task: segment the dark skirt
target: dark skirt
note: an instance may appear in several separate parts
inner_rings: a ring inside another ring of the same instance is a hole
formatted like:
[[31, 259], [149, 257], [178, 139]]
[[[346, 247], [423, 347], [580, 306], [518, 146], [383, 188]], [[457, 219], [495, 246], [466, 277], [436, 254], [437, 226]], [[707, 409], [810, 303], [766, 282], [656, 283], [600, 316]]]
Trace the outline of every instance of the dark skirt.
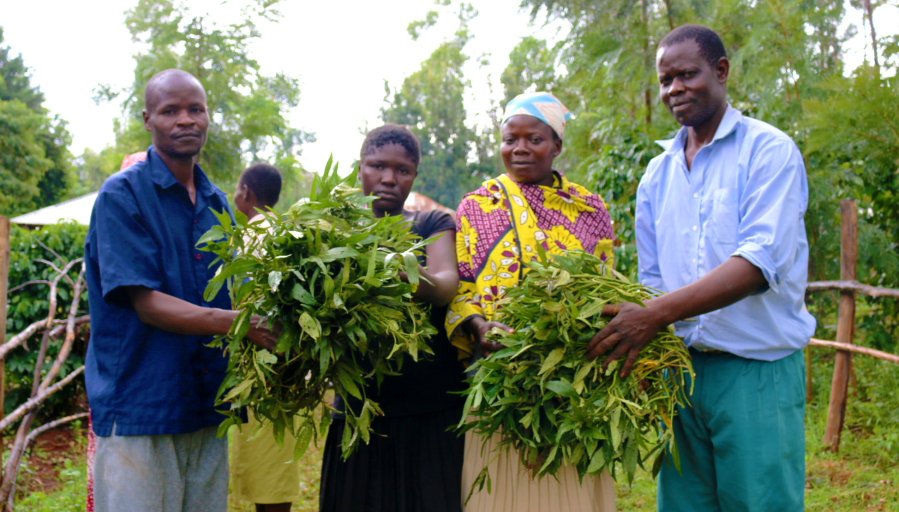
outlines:
[[328, 432], [323, 459], [320, 492], [320, 512], [458, 512], [462, 511], [461, 478], [464, 447], [464, 437], [451, 430], [460, 420], [461, 410], [454, 408], [425, 414], [377, 418], [373, 423], [374, 431], [368, 445], [361, 444], [349, 459], [344, 461], [341, 455], [340, 443], [345, 423], [341, 418], [335, 418]]

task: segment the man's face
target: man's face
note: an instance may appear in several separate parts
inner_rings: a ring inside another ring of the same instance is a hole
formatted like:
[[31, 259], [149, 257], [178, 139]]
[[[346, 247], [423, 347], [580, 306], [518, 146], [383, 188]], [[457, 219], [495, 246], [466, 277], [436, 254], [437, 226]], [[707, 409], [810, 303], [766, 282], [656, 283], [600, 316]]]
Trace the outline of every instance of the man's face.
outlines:
[[205, 92], [200, 84], [190, 77], [174, 73], [156, 83], [152, 90], [148, 92], [146, 109], [143, 114], [146, 129], [151, 132], [153, 144], [156, 150], [163, 154], [176, 159], [192, 158], [198, 154], [205, 143], [209, 122]]
[[716, 114], [722, 113], [726, 106], [726, 81], [728, 76], [729, 64], [726, 58], [720, 59], [716, 66], [712, 66], [700, 52], [698, 44], [693, 40], [686, 40], [660, 49], [657, 53], [657, 68], [660, 91], [660, 98], [681, 125], [698, 129], [703, 128], [707, 123], [716, 121]]

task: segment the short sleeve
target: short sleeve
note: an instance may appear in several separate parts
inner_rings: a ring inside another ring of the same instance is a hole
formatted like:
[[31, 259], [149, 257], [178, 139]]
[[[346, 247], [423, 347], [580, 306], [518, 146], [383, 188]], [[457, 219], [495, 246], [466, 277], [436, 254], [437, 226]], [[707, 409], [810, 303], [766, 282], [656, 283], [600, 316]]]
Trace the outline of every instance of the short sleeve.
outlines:
[[95, 253], [88, 256], [96, 260], [99, 272], [100, 288], [103, 298], [110, 302], [119, 302], [125, 300], [124, 291], [125, 287], [138, 286], [159, 290], [163, 285], [163, 270], [157, 242], [138, 207], [138, 198], [119, 182], [119, 186], [110, 187], [100, 192], [95, 203], [89, 238]]
[[415, 233], [426, 239], [436, 233], [455, 229], [455, 221], [452, 215], [446, 212], [439, 210], [432, 210], [424, 212], [417, 212], [413, 229]]

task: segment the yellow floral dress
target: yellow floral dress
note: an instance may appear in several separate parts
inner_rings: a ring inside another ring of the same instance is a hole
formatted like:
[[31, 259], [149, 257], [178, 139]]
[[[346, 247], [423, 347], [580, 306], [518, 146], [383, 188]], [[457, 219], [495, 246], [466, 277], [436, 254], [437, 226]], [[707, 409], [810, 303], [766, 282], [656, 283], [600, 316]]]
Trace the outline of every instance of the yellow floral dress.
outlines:
[[446, 324], [451, 341], [466, 355], [471, 355], [472, 341], [458, 327], [472, 315], [481, 315], [489, 320], [494, 317], [496, 301], [510, 288], [516, 286], [527, 269], [526, 263], [538, 258], [538, 245], [547, 253], [559, 253], [575, 249], [591, 252], [612, 264], [614, 238], [611, 218], [601, 197], [570, 181], [562, 175], [554, 172], [554, 186], [518, 184], [505, 175], [486, 181], [482, 187], [464, 197], [456, 214], [457, 231], [456, 240], [460, 280], [459, 291], [450, 306]]
[[[554, 172], [554, 184], [549, 186], [516, 183], [506, 175], [486, 181], [481, 188], [465, 196], [457, 212], [457, 253], [459, 265], [460, 286], [447, 314], [447, 334], [464, 359], [473, 353], [473, 340], [459, 327], [472, 315], [482, 315], [489, 321], [495, 316], [497, 301], [512, 287], [516, 286], [527, 270], [527, 263], [537, 258], [539, 252], [560, 253], [569, 250], [586, 250], [613, 264], [613, 227], [606, 205], [600, 196]], [[462, 487], [463, 496], [467, 496], [478, 473], [486, 464], [492, 481], [492, 491], [474, 492], [465, 506], [465, 512], [607, 512], [615, 509], [615, 485], [608, 474], [588, 476], [581, 480], [573, 466], [563, 466], [556, 476], [534, 479], [512, 450], [497, 452], [499, 435], [486, 439], [470, 432], [466, 435]]]

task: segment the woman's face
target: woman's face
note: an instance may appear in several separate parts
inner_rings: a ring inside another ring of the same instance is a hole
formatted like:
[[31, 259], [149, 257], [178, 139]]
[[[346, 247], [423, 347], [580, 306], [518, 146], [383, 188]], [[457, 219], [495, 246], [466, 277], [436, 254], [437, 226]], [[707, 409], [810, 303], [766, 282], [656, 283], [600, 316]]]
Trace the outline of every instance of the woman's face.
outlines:
[[506, 170], [512, 179], [519, 183], [549, 185], [553, 184], [552, 169], [553, 159], [561, 153], [562, 142], [554, 136], [553, 130], [545, 123], [534, 117], [526, 115], [517, 115], [510, 117], [502, 127], [502, 134], [501, 153]]
[[411, 190], [415, 178], [417, 174], [417, 165], [403, 146], [395, 143], [390, 143], [375, 148], [361, 160], [360, 173], [363, 190], [366, 195], [374, 195], [378, 197], [373, 203], [373, 209], [378, 216], [401, 214], [404, 203]]

